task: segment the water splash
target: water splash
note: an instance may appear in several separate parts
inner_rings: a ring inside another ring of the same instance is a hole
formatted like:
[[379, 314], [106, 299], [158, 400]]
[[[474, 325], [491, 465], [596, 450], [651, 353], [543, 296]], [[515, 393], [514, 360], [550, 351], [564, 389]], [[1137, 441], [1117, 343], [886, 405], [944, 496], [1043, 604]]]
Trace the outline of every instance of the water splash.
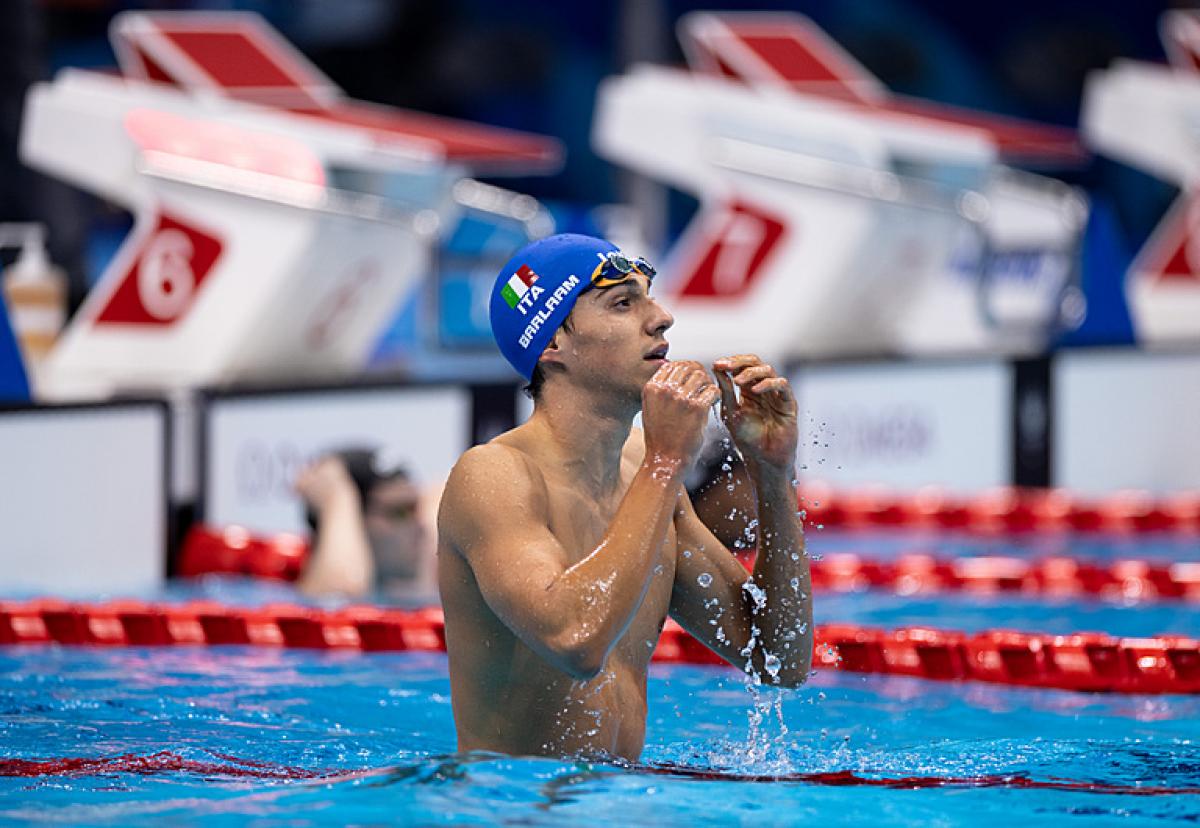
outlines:
[[746, 592], [750, 597], [753, 603], [751, 610], [752, 614], [756, 615], [765, 609], [767, 604], [767, 597], [765, 591], [761, 588], [751, 579], [746, 581], [742, 584], [742, 590]]

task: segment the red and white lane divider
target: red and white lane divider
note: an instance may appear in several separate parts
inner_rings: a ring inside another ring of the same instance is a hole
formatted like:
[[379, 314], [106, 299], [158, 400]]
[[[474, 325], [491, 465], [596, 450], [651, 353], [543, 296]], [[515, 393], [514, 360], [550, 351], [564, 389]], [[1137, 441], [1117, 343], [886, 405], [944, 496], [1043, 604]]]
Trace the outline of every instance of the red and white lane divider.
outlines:
[[884, 489], [838, 490], [819, 483], [803, 483], [798, 489], [799, 506], [805, 511], [807, 524], [853, 528], [897, 527], [953, 529], [990, 534], [1003, 533], [1073, 531], [1123, 533], [1146, 532], [1173, 532], [1188, 535], [1200, 534], [1200, 491], [1185, 492], [1158, 499], [1143, 491], [1125, 491], [1101, 498], [1086, 498], [1061, 489], [998, 488], [972, 497], [960, 497], [932, 487], [913, 494], [898, 494]]
[[[933, 788], [993, 788], [1051, 790], [1142, 797], [1200, 795], [1200, 786], [1102, 782], [1086, 779], [1036, 778], [1020, 773], [943, 776], [894, 776], [869, 770], [848, 769], [812, 772], [743, 772], [670, 763], [594, 767], [591, 773], [597, 779], [620, 771], [704, 780], [761, 783], [785, 782], [834, 787], [870, 787], [909, 790]], [[310, 768], [273, 763], [210, 751], [211, 760], [189, 758], [172, 751], [164, 750], [145, 755], [129, 753], [112, 756], [73, 756], [32, 759], [0, 759], [0, 777], [38, 778], [47, 776], [77, 778], [131, 774], [142, 776], [188, 774], [206, 777], [272, 780], [319, 780], [327, 784], [389, 776], [402, 768], [386, 767], [360, 769]], [[446, 762], [461, 764], [461, 760], [450, 757], [428, 757], [430, 765]]]
[[1090, 561], [1061, 556], [1031, 560], [1009, 557], [987, 556], [940, 558], [924, 554], [906, 554], [887, 561], [850, 553], [833, 553], [811, 563], [813, 589], [845, 592], [872, 589], [888, 590], [900, 594], [963, 592], [975, 594], [1019, 594], [1029, 596], [1064, 598], [1096, 597], [1127, 602], [1164, 599], [1200, 602], [1200, 561], [1178, 562], [1158, 562], [1136, 559], [1124, 559], [1107, 562]]
[[[845, 591], [880, 589], [903, 594], [946, 592], [968, 592], [978, 594], [1012, 593], [1063, 598], [1094, 597], [1125, 601], [1173, 599], [1200, 602], [1200, 562], [1157, 562], [1133, 559], [1095, 562], [1061, 556], [1031, 561], [1009, 557], [977, 557], [939, 558], [924, 554], [907, 554], [887, 561], [849, 553], [833, 553], [811, 563], [813, 587], [818, 590]], [[294, 581], [301, 572], [308, 554], [308, 543], [292, 534], [258, 538], [237, 527], [217, 531], [199, 525], [189, 532], [179, 559], [179, 574], [187, 577], [221, 573]]]
[[[1128, 693], [1200, 693], [1200, 641], [1187, 637], [1119, 638], [1097, 633], [1054, 635], [992, 630], [972, 634], [920, 627], [890, 630], [843, 624], [827, 624], [817, 629], [814, 666], [858, 672], [902, 675], [941, 680], [969, 680], [1047, 688]], [[206, 601], [172, 605], [125, 601], [84, 604], [48, 599], [26, 602], [0, 602], [0, 644], [58, 644], [94, 646], [239, 645], [371, 651], [439, 651], [445, 649], [443, 615], [439, 608], [407, 611], [357, 606], [328, 611], [284, 604], [240, 609]], [[714, 664], [725, 662], [669, 620], [653, 655], [656, 662]]]

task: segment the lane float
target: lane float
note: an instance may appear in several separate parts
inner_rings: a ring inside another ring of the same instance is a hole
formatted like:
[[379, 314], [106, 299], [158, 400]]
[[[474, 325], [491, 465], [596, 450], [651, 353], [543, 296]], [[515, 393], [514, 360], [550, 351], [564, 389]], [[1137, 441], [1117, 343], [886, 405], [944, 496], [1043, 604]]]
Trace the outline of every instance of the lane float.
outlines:
[[[886, 560], [852, 553], [830, 553], [811, 563], [813, 589], [844, 592], [877, 589], [904, 595], [949, 592], [981, 594], [1009, 593], [1060, 598], [1095, 597], [1118, 601], [1173, 600], [1200, 602], [1200, 561], [1156, 561], [1129, 558], [1104, 562], [1060, 556], [1032, 560], [998, 556], [970, 556], [947, 558], [915, 553]], [[307, 541], [295, 535], [256, 536], [239, 527], [220, 529], [198, 526], [191, 528], [179, 555], [178, 574], [187, 578], [211, 574], [231, 574], [293, 582], [302, 571], [309, 552]], [[752, 556], [742, 559], [750, 566]]]
[[[1058, 778], [1038, 779], [1024, 773], [986, 774], [970, 776], [894, 776], [850, 769], [814, 772], [755, 773], [706, 768], [673, 763], [593, 765], [587, 776], [595, 778], [622, 773], [637, 773], [709, 781], [768, 783], [786, 782], [835, 787], [877, 787], [907, 790], [933, 788], [1014, 788], [1141, 796], [1200, 795], [1200, 786], [1182, 786], [1131, 784]], [[76, 756], [33, 759], [0, 759], [0, 777], [34, 778], [48, 776], [83, 777], [128, 774], [143, 776], [186, 774], [242, 779], [310, 781], [327, 784], [391, 775], [403, 768], [385, 767], [356, 770], [311, 769], [219, 754], [211, 761], [190, 759], [170, 751], [160, 751], [146, 755], [129, 753], [103, 757]], [[434, 769], [443, 761], [461, 769], [466, 763], [459, 757], [431, 757], [425, 762]]]
[[971, 556], [943, 558], [925, 554], [904, 554], [892, 559], [881, 559], [850, 553], [830, 553], [811, 563], [813, 589], [844, 592], [872, 589], [886, 590], [902, 595], [951, 592], [978, 594], [1018, 594], [1031, 597], [1070, 598], [1092, 597], [1127, 602], [1170, 600], [1200, 602], [1200, 562], [1186, 561], [1171, 562], [1128, 559], [1097, 561], [1060, 556], [1032, 560], [1001, 556]]
[[[846, 624], [826, 624], [817, 628], [814, 665], [821, 669], [909, 676], [946, 681], [973, 681], [1046, 688], [1124, 693], [1200, 693], [1200, 641], [1186, 637], [1120, 638], [1098, 633], [1055, 635], [999, 630], [971, 633], [916, 626], [890, 630]], [[60, 644], [82, 646], [240, 645], [365, 651], [444, 651], [444, 617], [439, 607], [411, 611], [364, 606], [325, 610], [284, 603], [244, 609], [205, 601], [174, 605], [127, 600], [89, 604], [48, 599], [23, 602], [0, 602], [0, 644]], [[724, 661], [669, 619], [653, 656], [656, 662], [724, 665]]]
[[1200, 534], [1200, 491], [1182, 492], [1166, 497], [1156, 497], [1144, 491], [1123, 491], [1101, 498], [1088, 498], [1060, 489], [999, 488], [968, 497], [957, 496], [937, 488], [927, 488], [912, 494], [897, 493], [881, 488], [838, 490], [821, 483], [807, 482], [797, 487], [798, 503], [809, 525], [851, 528], [882, 528], [886, 527], [948, 529], [983, 534], [1008, 534], [1034, 532], [1098, 532], [1120, 534], [1151, 532], [1171, 532], [1191, 536]]

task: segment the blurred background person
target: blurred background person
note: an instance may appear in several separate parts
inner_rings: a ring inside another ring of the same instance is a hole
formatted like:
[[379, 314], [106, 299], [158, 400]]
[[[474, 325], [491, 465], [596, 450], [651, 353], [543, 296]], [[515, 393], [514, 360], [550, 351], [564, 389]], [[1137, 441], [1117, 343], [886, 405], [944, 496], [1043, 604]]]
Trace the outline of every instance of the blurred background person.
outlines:
[[313, 533], [309, 557], [297, 585], [303, 592], [316, 596], [364, 597], [373, 593], [419, 596], [434, 592], [435, 557], [431, 497], [425, 496], [402, 465], [391, 463], [381, 451], [356, 448], [327, 453], [303, 469], [296, 479], [295, 490], [304, 499]]

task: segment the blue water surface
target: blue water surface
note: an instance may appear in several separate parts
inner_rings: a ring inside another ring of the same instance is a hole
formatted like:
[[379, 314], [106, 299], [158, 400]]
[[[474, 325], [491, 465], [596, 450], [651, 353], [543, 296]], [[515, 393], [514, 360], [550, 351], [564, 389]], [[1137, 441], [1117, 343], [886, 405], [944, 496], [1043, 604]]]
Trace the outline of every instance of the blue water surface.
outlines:
[[[716, 667], [655, 667], [650, 680], [651, 705], [644, 762], [727, 774], [717, 780], [585, 762], [456, 755], [445, 656], [429, 654], [360, 654], [229, 648], [8, 648], [0, 650], [0, 737], [6, 760], [85, 756], [110, 762], [82, 774], [0, 778], [0, 820], [7, 824], [127, 824], [133, 820], [183, 824], [307, 825], [312, 824], [589, 824], [609, 819], [626, 824], [801, 824], [817, 818], [824, 824], [1010, 824], [1079, 818], [1081, 824], [1200, 820], [1200, 699], [1194, 697], [1095, 695], [824, 672], [796, 693], [751, 692], [733, 670]], [[943, 788], [843, 786], [789, 776], [850, 770], [861, 779], [954, 782]], [[195, 764], [195, 769], [154, 768], [164, 753]], [[131, 756], [151, 760], [144, 774], [124, 770]], [[1094, 793], [1069, 787], [1113, 785], [1120, 793]], [[738, 775], [784, 777], [783, 781], [744, 781]], [[1166, 790], [1142, 796], [1137, 788]]]

